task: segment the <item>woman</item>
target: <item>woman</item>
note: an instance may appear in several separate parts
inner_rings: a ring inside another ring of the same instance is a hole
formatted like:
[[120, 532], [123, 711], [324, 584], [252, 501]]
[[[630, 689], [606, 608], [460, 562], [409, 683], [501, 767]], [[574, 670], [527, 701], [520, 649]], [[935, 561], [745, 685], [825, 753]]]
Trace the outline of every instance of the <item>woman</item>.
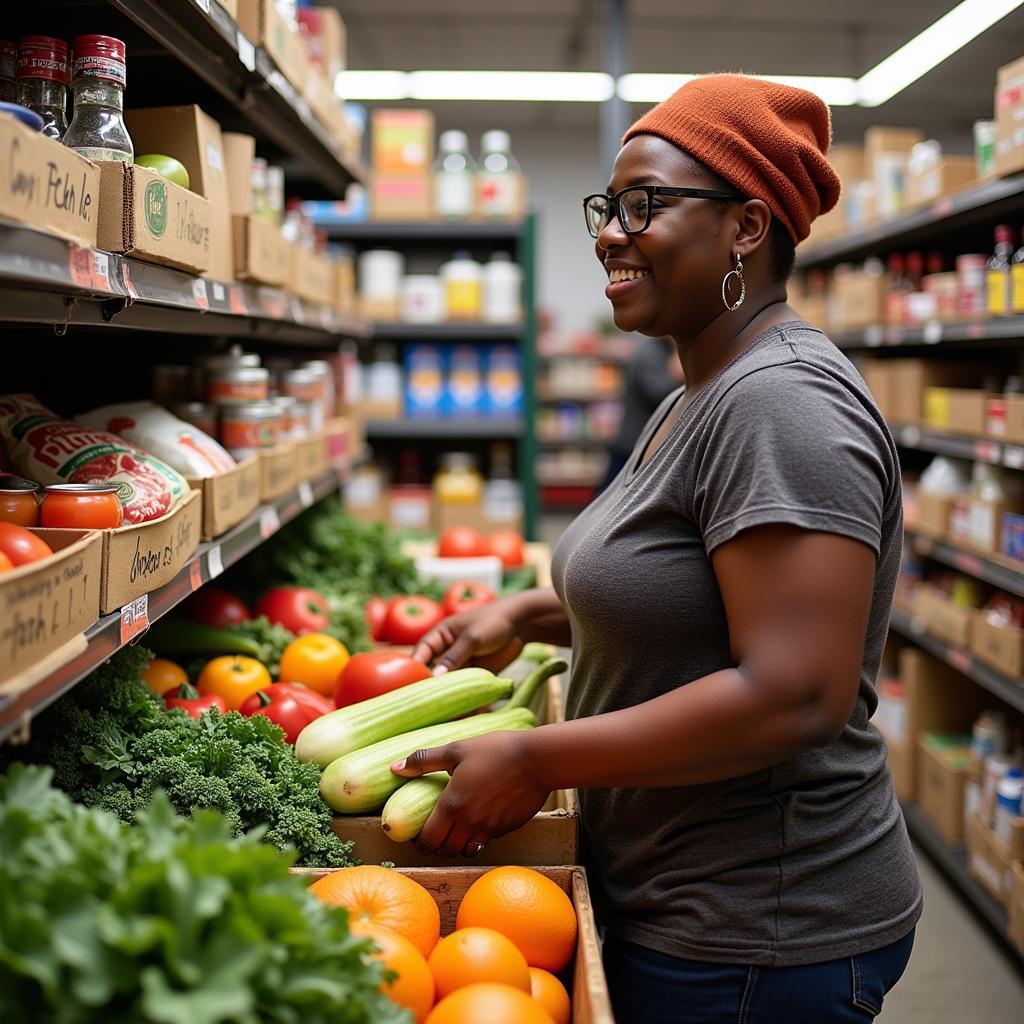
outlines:
[[525, 733], [501, 733], [414, 754], [394, 769], [406, 777], [441, 769], [456, 773], [420, 838], [424, 848], [472, 857], [491, 839], [528, 821], [554, 788], [580, 788], [584, 856], [606, 934], [606, 969], [618, 1021], [820, 1024], [872, 1021], [906, 965], [921, 909], [920, 883], [878, 732], [869, 723], [900, 555], [902, 524], [898, 453], [861, 377], [821, 332], [801, 322], [786, 303], [785, 278], [813, 217], [836, 204], [840, 184], [826, 158], [830, 129], [826, 105], [809, 93], [740, 76], [695, 79], [638, 121], [626, 135], [606, 196], [588, 197], [585, 211], [619, 329], [674, 338], [688, 386], [662, 403], [620, 477], [570, 527], [554, 552], [555, 589], [532, 591], [446, 621], [423, 639], [416, 656], [444, 671], [473, 660], [498, 666], [530, 639], [573, 645], [567, 721]]

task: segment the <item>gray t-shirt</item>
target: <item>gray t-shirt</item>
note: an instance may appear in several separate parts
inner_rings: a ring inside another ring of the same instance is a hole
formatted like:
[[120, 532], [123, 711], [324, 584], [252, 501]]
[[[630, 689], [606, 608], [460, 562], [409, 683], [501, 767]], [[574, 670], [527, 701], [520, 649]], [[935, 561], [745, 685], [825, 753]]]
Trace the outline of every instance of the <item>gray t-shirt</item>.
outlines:
[[631, 707], [734, 664], [721, 594], [709, 557], [715, 548], [756, 525], [780, 523], [852, 537], [872, 547], [878, 560], [858, 696], [849, 723], [836, 741], [750, 775], [715, 783], [677, 788], [591, 789], [580, 792], [584, 857], [605, 926], [628, 941], [682, 958], [770, 966], [798, 965], [854, 955], [887, 945], [908, 933], [920, 916], [922, 899], [914, 857], [894, 792], [881, 734], [867, 721], [878, 705], [874, 685], [884, 645], [902, 544], [902, 506], [898, 457], [891, 437], [858, 372], [821, 332], [803, 323], [790, 323], [767, 330], [702, 390], [646, 464], [636, 470], [642, 452], [680, 394], [668, 397], [650, 421], [623, 473], [571, 525], [554, 551], [554, 584], [572, 623], [574, 663], [566, 710], [573, 719]]

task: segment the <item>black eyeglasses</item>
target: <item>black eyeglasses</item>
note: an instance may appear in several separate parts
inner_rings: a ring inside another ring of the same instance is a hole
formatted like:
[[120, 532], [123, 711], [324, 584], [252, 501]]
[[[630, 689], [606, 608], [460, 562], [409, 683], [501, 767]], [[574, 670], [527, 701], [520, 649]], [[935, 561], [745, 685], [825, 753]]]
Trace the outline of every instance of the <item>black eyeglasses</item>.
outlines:
[[596, 239], [611, 220], [617, 218], [623, 230], [628, 234], [641, 233], [651, 225], [654, 195], [742, 202], [742, 196], [718, 190], [641, 185], [627, 187], [612, 195], [600, 194], [589, 195], [583, 201], [587, 229], [592, 237]]

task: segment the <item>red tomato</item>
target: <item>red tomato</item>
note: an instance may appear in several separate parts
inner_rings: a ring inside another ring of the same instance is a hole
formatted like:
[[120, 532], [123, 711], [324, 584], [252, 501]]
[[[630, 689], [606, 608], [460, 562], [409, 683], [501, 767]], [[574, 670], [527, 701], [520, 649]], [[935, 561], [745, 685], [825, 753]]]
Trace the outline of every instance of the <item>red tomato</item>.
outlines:
[[388, 603], [383, 597], [373, 596], [367, 603], [365, 610], [365, 618], [372, 639], [379, 642], [383, 637], [383, 627], [388, 609]]
[[496, 556], [500, 559], [504, 568], [513, 568], [523, 566], [525, 559], [525, 544], [521, 535], [513, 530], [502, 530], [491, 535], [487, 540], [488, 548], [488, 553]]
[[442, 607], [446, 616], [453, 615], [476, 608], [491, 602], [495, 599], [495, 594], [488, 587], [473, 581], [460, 581], [452, 585], [446, 593], [442, 602]]
[[293, 683], [276, 683], [248, 697], [239, 710], [246, 716], [257, 714], [265, 716], [284, 730], [286, 743], [294, 744], [299, 734], [311, 721], [336, 709], [329, 699], [303, 686]]
[[47, 543], [34, 535], [26, 528], [7, 522], [0, 522], [0, 549], [10, 560], [14, 567], [37, 561], [52, 555], [53, 551]]
[[269, 591], [255, 609], [255, 616], [265, 616], [273, 623], [279, 623], [297, 635], [323, 631], [329, 624], [327, 599], [310, 589], [295, 587], [276, 587]]
[[169, 710], [175, 708], [182, 708], [190, 717], [198, 718], [205, 712], [215, 707], [224, 715], [227, 711], [227, 706], [223, 698], [212, 693], [202, 697], [197, 690], [186, 682], [179, 687], [171, 690], [164, 694], [164, 701]]
[[477, 557], [489, 554], [486, 540], [478, 531], [470, 527], [456, 526], [446, 530], [440, 535], [438, 543], [438, 556], [443, 558], [452, 557]]
[[338, 708], [345, 707], [430, 677], [430, 669], [422, 663], [404, 655], [382, 651], [354, 655], [340, 674], [335, 692], [335, 703]]
[[183, 614], [189, 619], [217, 629], [222, 629], [249, 620], [251, 616], [249, 609], [242, 601], [225, 589], [207, 585], [198, 591], [183, 604]]
[[440, 605], [427, 597], [417, 595], [405, 597], [396, 597], [389, 606], [383, 629], [385, 641], [398, 645], [409, 645], [417, 643], [421, 637], [446, 617]]

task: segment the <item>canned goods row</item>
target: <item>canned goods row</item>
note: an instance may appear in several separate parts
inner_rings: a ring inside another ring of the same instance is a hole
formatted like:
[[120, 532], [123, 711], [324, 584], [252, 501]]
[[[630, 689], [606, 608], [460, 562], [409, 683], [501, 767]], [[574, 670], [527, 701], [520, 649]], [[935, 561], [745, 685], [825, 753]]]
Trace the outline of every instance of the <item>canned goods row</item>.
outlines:
[[123, 509], [116, 483], [63, 483], [44, 486], [23, 478], [8, 476], [0, 478], [0, 522], [8, 522], [24, 527], [91, 529], [119, 528], [123, 523]]
[[199, 402], [183, 402], [171, 407], [175, 415], [220, 441], [235, 459], [241, 460], [278, 444], [305, 439], [320, 430], [323, 424], [317, 407], [312, 402], [300, 401], [289, 396], [279, 396], [260, 401], [240, 402], [217, 405]]

